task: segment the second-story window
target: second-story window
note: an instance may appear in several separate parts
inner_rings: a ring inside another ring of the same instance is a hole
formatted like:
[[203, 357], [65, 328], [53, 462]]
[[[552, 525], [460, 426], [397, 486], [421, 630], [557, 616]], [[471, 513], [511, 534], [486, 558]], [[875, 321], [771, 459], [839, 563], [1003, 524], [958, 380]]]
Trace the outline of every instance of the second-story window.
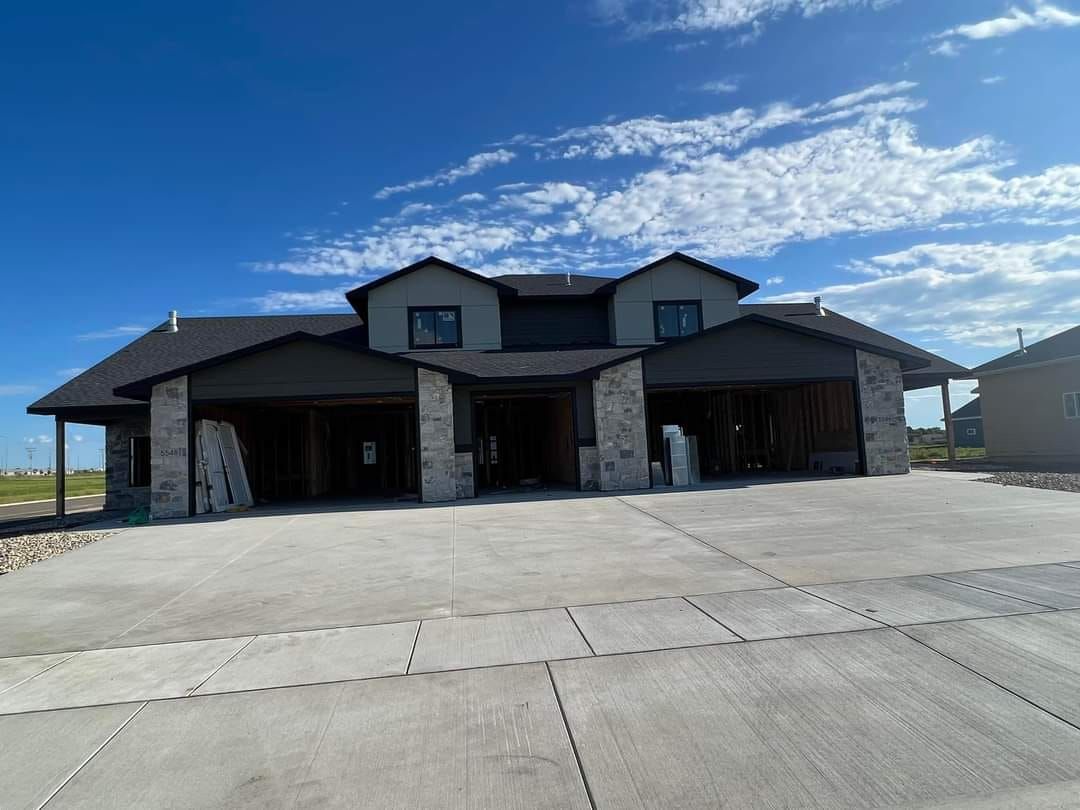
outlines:
[[461, 346], [460, 307], [425, 307], [425, 308], [409, 308], [410, 332], [410, 348], [456, 348]]
[[701, 305], [699, 301], [654, 302], [655, 333], [657, 341], [664, 341], [696, 334], [701, 329]]

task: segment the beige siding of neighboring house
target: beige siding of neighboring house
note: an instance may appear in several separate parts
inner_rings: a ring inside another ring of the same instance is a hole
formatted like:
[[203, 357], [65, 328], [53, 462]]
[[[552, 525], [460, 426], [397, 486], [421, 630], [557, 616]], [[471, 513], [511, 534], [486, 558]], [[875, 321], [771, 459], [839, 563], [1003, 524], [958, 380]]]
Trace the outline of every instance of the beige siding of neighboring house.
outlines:
[[389, 352], [403, 352], [409, 350], [408, 308], [434, 306], [461, 307], [462, 348], [488, 350], [501, 348], [501, 331], [498, 295], [494, 287], [434, 265], [428, 265], [373, 289], [368, 294], [367, 307], [369, 344], [371, 348]]
[[619, 284], [612, 299], [611, 316], [615, 342], [619, 345], [639, 345], [655, 343], [653, 305], [655, 301], [702, 301], [702, 328], [708, 328], [738, 317], [738, 294], [736, 285], [730, 281], [677, 260], [671, 260], [646, 273], [641, 274]]
[[1063, 393], [1080, 391], [1080, 357], [1064, 362], [981, 377], [979, 383], [985, 441], [988, 456], [1001, 459], [1063, 461], [1080, 461], [1080, 419], [1065, 419]]

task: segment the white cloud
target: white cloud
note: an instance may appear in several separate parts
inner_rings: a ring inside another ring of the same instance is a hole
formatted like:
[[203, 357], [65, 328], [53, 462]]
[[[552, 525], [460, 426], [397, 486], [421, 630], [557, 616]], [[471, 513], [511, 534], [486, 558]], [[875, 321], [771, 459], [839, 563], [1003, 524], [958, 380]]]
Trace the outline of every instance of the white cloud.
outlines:
[[776, 276], [771, 276], [766, 279], [766, 286], [770, 286], [779, 285], [784, 283], [784, 276], [780, 275], [774, 275]]
[[673, 52], [679, 53], [688, 51], [708, 44], [706, 40], [702, 39], [674, 43], [668, 46], [668, 49]]
[[67, 378], [72, 378], [84, 372], [87, 369], [83, 367], [73, 367], [71, 368], [61, 369], [56, 372], [58, 377]]
[[708, 81], [699, 86], [699, 90], [706, 93], [719, 94], [731, 93], [736, 92], [739, 88], [738, 80], [731, 78]]
[[608, 23], [622, 25], [631, 35], [642, 36], [664, 31], [693, 32], [711, 30], [731, 30], [749, 27], [760, 31], [765, 21], [790, 13], [798, 13], [807, 18], [829, 10], [860, 8], [878, 8], [888, 4], [882, 0], [596, 0], [594, 6], [600, 18]]
[[618, 157], [659, 155], [672, 162], [716, 150], [734, 150], [777, 128], [799, 124], [808, 125], [829, 123], [870, 114], [902, 114], [920, 109], [925, 105], [922, 101], [901, 95], [917, 87], [915, 82], [901, 81], [893, 83], [880, 83], [819, 103], [798, 107], [782, 102], [770, 105], [760, 110], [741, 108], [700, 118], [673, 120], [660, 117], [644, 117], [574, 128], [547, 139], [534, 140], [532, 145], [544, 149], [547, 157], [570, 159], [587, 157], [604, 160]]
[[402, 207], [397, 217], [404, 218], [422, 213], [426, 213], [435, 210], [435, 206], [425, 203], [411, 203]]
[[804, 300], [821, 293], [829, 308], [889, 331], [902, 331], [930, 338], [939, 336], [957, 345], [1005, 349], [1015, 344], [1015, 328], [1020, 325], [1032, 341], [1076, 325], [1080, 304], [1080, 236], [1069, 236], [1046, 242], [927, 243], [855, 263], [852, 269], [874, 276], [871, 280], [830, 285], [818, 290], [799, 291], [765, 300]]
[[462, 195], [456, 199], [458, 202], [465, 203], [484, 202], [487, 198], [483, 193], [474, 192]]
[[1003, 16], [974, 23], [957, 26], [937, 34], [936, 38], [960, 37], [972, 40], [980, 40], [1008, 36], [1028, 28], [1045, 29], [1053, 27], [1071, 27], [1080, 25], [1080, 16], [1050, 4], [1036, 1], [1029, 12], [1014, 6]]
[[522, 209], [533, 215], [551, 214], [557, 206], [574, 205], [580, 214], [587, 212], [595, 202], [595, 194], [586, 187], [564, 182], [549, 182], [532, 190], [500, 195], [500, 203]]
[[959, 56], [963, 46], [951, 40], [945, 40], [931, 46], [929, 50], [931, 54], [952, 58]]
[[292, 311], [315, 312], [331, 309], [344, 309], [350, 306], [343, 295], [357, 285], [351, 283], [330, 289], [314, 291], [270, 291], [261, 296], [251, 299], [260, 311], [269, 313], [274, 312], [288, 312]]
[[453, 184], [461, 179], [479, 174], [491, 167], [511, 162], [516, 156], [514, 152], [504, 149], [499, 149], [494, 151], [481, 153], [472, 156], [463, 164], [445, 169], [433, 175], [399, 185], [383, 187], [373, 195], [377, 199], [384, 199], [395, 194], [413, 191], [419, 189]]
[[982, 84], [987, 85], [994, 85], [1002, 82], [1006, 79], [1004, 76], [997, 75], [985, 77], [980, 80]]
[[601, 196], [585, 221], [590, 231], [601, 238], [626, 240], [633, 246], [678, 245], [710, 256], [769, 255], [783, 244], [844, 234], [933, 226], [948, 220], [993, 217], [1004, 220], [1020, 215], [1038, 218], [1055, 211], [1080, 209], [1080, 165], [1055, 166], [1040, 174], [1000, 178], [997, 173], [1008, 167], [993, 139], [979, 138], [941, 149], [919, 145], [915, 127], [907, 121], [876, 117], [778, 146], [752, 149], [736, 156], [712, 153], [677, 166], [656, 168], [637, 174], [622, 188]]
[[0, 384], [0, 396], [14, 396], [30, 394], [36, 391], [37, 387], [33, 385], [21, 384]]
[[122, 325], [113, 328], [81, 334], [76, 336], [77, 340], [83, 341], [137, 336], [141, 335], [147, 331], [147, 327], [139, 325]]

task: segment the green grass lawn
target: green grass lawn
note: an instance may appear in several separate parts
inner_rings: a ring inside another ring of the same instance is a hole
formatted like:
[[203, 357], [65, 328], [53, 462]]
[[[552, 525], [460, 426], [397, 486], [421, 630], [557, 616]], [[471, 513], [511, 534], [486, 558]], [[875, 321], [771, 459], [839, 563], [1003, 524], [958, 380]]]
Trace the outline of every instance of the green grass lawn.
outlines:
[[[909, 447], [910, 459], [914, 461], [935, 460], [947, 460], [947, 449], [945, 445], [927, 445], [925, 446], [913, 446]], [[985, 448], [956, 447], [956, 459], [977, 458], [985, 456]]]
[[[0, 476], [0, 504], [51, 499], [55, 496], [55, 476]], [[105, 474], [100, 472], [72, 474], [66, 475], [66, 497], [73, 497], [85, 495], [102, 494], [105, 490]]]

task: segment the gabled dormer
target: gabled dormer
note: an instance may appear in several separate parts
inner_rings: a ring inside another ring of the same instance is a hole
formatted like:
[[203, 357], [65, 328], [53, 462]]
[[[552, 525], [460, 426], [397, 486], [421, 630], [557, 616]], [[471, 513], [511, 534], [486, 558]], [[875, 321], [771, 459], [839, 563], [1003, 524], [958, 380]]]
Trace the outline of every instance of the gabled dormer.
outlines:
[[685, 337], [739, 317], [738, 301], [759, 289], [757, 283], [682, 253], [674, 252], [610, 282], [597, 293], [610, 295], [608, 306], [611, 340], [617, 345], [642, 345]]
[[350, 291], [345, 297], [367, 325], [369, 348], [396, 353], [417, 350], [455, 349], [496, 350], [502, 348], [500, 297], [516, 294], [511, 287], [436, 257], [430, 257]]

